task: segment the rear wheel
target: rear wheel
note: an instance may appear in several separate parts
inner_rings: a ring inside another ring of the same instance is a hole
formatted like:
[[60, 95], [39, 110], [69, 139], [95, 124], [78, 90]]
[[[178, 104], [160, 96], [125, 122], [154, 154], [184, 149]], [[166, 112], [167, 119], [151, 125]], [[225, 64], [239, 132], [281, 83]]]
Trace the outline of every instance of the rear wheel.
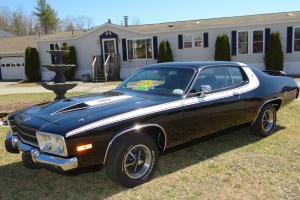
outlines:
[[251, 126], [250, 128], [252, 133], [253, 133], [260, 136], [268, 136], [272, 134], [273, 133], [276, 126], [277, 118], [276, 111], [275, 107], [271, 104], [266, 104], [261, 110], [257, 118]]
[[158, 149], [156, 144], [153, 139], [149, 135], [145, 134], [137, 133], [131, 133], [133, 134], [124, 135], [119, 138], [114, 142], [110, 148], [108, 153], [107, 158], [105, 165], [106, 171], [108, 175], [114, 182], [123, 186], [124, 187], [133, 187], [146, 182], [151, 179], [157, 166], [158, 162]]

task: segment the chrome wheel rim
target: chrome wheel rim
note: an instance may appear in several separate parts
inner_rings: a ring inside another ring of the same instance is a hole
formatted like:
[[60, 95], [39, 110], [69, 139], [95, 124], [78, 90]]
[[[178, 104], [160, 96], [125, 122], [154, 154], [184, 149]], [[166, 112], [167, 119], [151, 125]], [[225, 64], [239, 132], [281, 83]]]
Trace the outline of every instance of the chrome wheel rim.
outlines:
[[262, 125], [263, 129], [265, 132], [269, 132], [273, 127], [274, 121], [274, 116], [272, 111], [270, 110], [266, 110], [263, 115], [262, 120]]
[[131, 147], [129, 150], [126, 154], [123, 161], [123, 168], [127, 176], [133, 179], [138, 179], [144, 176], [148, 171], [150, 167], [152, 159], [151, 151], [150, 150], [147, 146], [141, 144]]

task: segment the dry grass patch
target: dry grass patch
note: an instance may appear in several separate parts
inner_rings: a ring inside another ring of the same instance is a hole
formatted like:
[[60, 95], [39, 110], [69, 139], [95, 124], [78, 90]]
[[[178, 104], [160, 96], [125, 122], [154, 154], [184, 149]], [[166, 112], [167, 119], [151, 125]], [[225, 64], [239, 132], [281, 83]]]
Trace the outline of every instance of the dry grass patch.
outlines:
[[[9, 112], [21, 109], [29, 106], [51, 101], [56, 97], [53, 93], [25, 93], [23, 94], [16, 94], [4, 95], [0, 95], [0, 112]], [[87, 93], [85, 92], [74, 92], [72, 93], [67, 93], [66, 96], [69, 97], [85, 94]]]
[[[74, 176], [64, 176], [44, 170], [27, 170], [22, 165], [20, 155], [9, 154], [5, 152], [2, 145], [0, 145], [0, 199], [101, 199], [105, 198], [116, 199], [300, 199], [300, 125], [299, 120], [300, 102], [298, 101], [280, 110], [278, 114], [278, 129], [271, 137], [261, 138], [250, 134], [247, 128], [238, 129], [214, 138], [197, 143], [193, 145], [165, 155], [160, 158], [159, 166], [154, 179], [147, 183], [132, 189], [124, 189], [112, 183], [103, 170]], [[3, 144], [5, 135], [1, 134], [0, 138], [0, 144]], [[1, 128], [0, 132], [5, 133], [5, 128]]]

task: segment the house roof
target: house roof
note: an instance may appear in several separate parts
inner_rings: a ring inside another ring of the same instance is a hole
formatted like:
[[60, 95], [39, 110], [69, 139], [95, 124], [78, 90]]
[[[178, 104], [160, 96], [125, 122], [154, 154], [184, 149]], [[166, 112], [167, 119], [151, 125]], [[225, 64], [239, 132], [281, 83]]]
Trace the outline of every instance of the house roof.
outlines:
[[24, 54], [26, 48], [29, 47], [36, 47], [37, 45], [37, 36], [23, 36], [21, 37], [12, 37], [0, 38], [0, 48], [1, 46], [0, 52], [0, 56], [5, 56], [12, 55], [17, 56], [15, 55], [20, 55], [20, 56]]
[[295, 11], [291, 12], [272, 13], [266, 14], [248, 15], [244, 16], [224, 17], [220, 18], [202, 19], [185, 21], [181, 21], [161, 23], [154, 24], [134, 25], [128, 26], [128, 28], [143, 32], [159, 32], [163, 31], [164, 32], [182, 30], [210, 28], [229, 26], [239, 26], [256, 25], [265, 24], [282, 23], [294, 21], [300, 21], [300, 11]]
[[77, 31], [60, 32], [58, 32], [53, 34], [41, 35], [38, 39], [42, 41], [43, 40], [62, 39], [63, 40], [70, 39], [74, 38], [85, 32], [91, 31], [89, 30], [79, 30]]
[[[134, 25], [130, 25], [126, 27], [116, 24], [106, 23], [94, 28], [77, 34], [68, 38], [76, 39], [78, 38], [99, 30], [105, 27], [109, 28], [111, 27], [120, 29], [141, 34], [145, 34], [163, 32], [167, 32], [189, 30], [193, 30], [213, 28], [235, 26], [262, 25], [281, 23], [300, 22], [300, 11], [292, 11], [290, 12], [283, 12], [277, 13], [261, 14], [241, 16], [228, 17], [205, 19], [191, 20], [185, 21], [181, 21], [161, 23], [152, 24]], [[40, 40], [49, 40], [47, 41], [65, 39], [56, 34], [54, 37], [46, 37]]]
[[73, 31], [73, 34], [70, 30], [70, 32], [60, 32], [52, 34], [37, 36], [38, 35], [31, 36], [11, 37], [0, 38], [0, 56], [20, 56], [24, 55], [25, 49], [28, 47], [37, 47], [37, 41], [47, 39], [45, 40], [58, 39], [68, 39], [73, 38], [84, 32], [85, 31]]

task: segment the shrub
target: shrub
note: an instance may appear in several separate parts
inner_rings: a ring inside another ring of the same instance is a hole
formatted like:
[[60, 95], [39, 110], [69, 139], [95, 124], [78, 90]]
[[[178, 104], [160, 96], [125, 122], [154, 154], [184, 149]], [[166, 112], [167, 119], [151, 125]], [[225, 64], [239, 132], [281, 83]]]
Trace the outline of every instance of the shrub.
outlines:
[[25, 51], [25, 74], [28, 79], [28, 80], [33, 82], [35, 81], [39, 81], [41, 80], [40, 69], [40, 65], [39, 56], [38, 52], [36, 48], [28, 47], [27, 47]]
[[225, 34], [221, 35], [219, 35], [216, 40], [215, 47], [215, 60], [218, 61], [231, 61], [230, 47], [229, 42], [228, 36]]
[[173, 61], [173, 57], [172, 50], [170, 46], [170, 43], [167, 41], [162, 41], [160, 44], [159, 48], [158, 57], [158, 61], [157, 61], [158, 63], [167, 62], [171, 62]]
[[62, 57], [63, 63], [66, 64], [72, 64], [76, 65], [75, 67], [73, 67], [69, 70], [63, 73], [65, 74], [66, 80], [70, 81], [74, 80], [75, 75], [77, 67], [77, 62], [76, 52], [75, 47], [71, 46], [64, 46], [60, 49], [64, 50], [68, 50], [69, 52]]
[[280, 71], [283, 69], [284, 59], [284, 55], [282, 50], [282, 46], [281, 42], [280, 33], [276, 32], [277, 33], [271, 33], [269, 40], [268, 49], [268, 50], [265, 55], [265, 66], [267, 70], [276, 70]]

